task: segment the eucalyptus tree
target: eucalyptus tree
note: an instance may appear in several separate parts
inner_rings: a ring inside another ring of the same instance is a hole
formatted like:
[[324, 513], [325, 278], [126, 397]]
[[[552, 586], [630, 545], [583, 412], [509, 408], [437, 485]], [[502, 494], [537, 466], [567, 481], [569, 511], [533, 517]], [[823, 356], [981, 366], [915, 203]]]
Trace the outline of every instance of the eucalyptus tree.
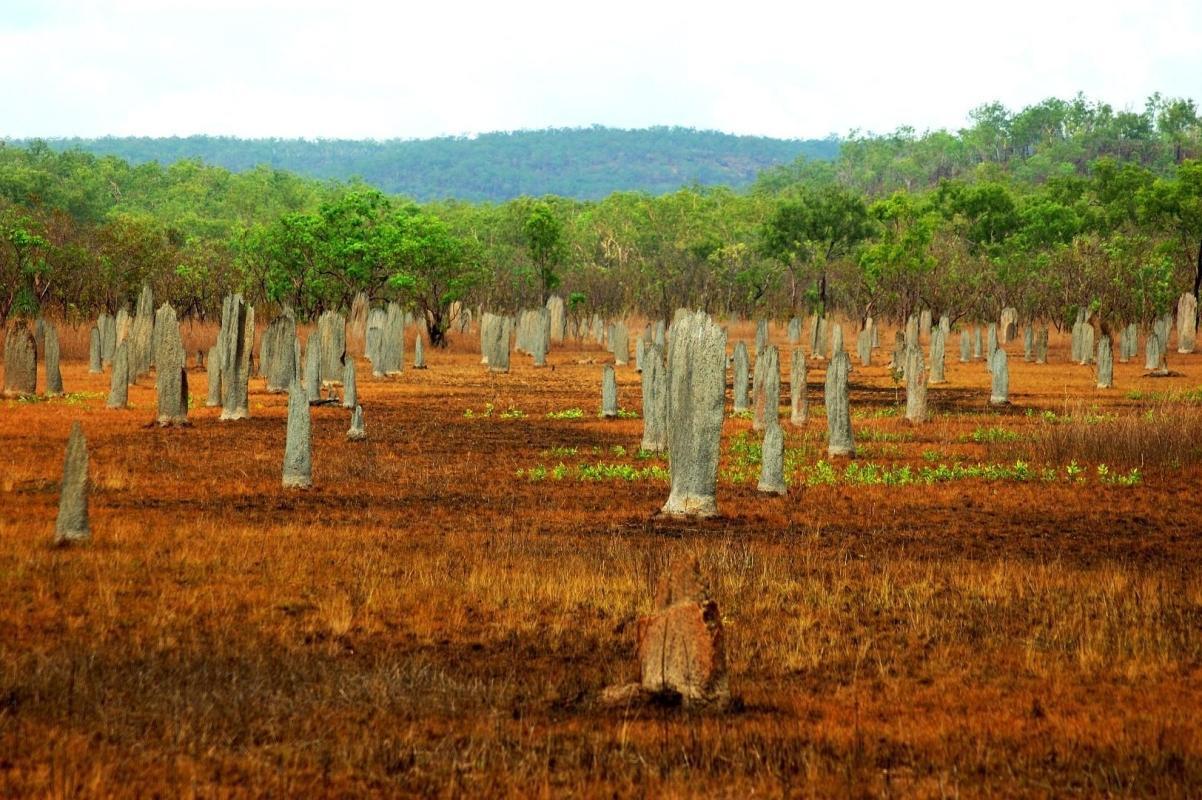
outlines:
[[870, 215], [877, 223], [878, 233], [859, 253], [858, 283], [861, 288], [859, 300], [861, 318], [876, 315], [878, 301], [883, 299], [888, 308], [901, 320], [907, 319], [924, 307], [933, 310], [935, 260], [931, 251], [933, 236], [939, 220], [937, 215], [925, 200], [904, 192], [896, 192], [889, 197], [875, 202], [869, 208]]
[[31, 316], [37, 313], [44, 291], [50, 279], [46, 258], [50, 245], [39, 222], [23, 208], [12, 204], [0, 208], [0, 290], [0, 327], [13, 312]]
[[776, 209], [761, 228], [760, 246], [764, 254], [778, 261], [789, 274], [789, 311], [796, 311], [804, 283], [812, 282], [811, 297], [818, 313], [825, 313], [828, 297], [828, 270], [835, 260], [849, 256], [857, 246], [869, 236], [872, 225], [863, 195], [835, 186], [824, 186], [817, 189], [801, 187], [792, 195], [780, 200]]
[[392, 215], [383, 231], [381, 251], [390, 273], [388, 283], [398, 296], [421, 313], [432, 346], [445, 348], [447, 332], [452, 322], [451, 309], [453, 304], [466, 298], [483, 277], [477, 250], [470, 242], [455, 234], [446, 222], [414, 205], [409, 205]]

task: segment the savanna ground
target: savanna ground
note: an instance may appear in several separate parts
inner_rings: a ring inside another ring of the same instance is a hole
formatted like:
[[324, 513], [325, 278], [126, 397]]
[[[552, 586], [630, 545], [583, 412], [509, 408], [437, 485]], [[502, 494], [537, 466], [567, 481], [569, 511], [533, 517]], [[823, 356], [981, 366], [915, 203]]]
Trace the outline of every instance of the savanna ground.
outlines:
[[[742, 417], [727, 421], [717, 521], [669, 522], [653, 516], [666, 498], [665, 461], [638, 457], [640, 419], [597, 420], [602, 350], [587, 345], [555, 349], [545, 370], [516, 355], [510, 375], [487, 375], [473, 344], [427, 353], [431, 369], [380, 382], [359, 371], [369, 440], [347, 444], [348, 411], [314, 407], [314, 489], [301, 493], [280, 488], [286, 400], [251, 380], [252, 420], [223, 424], [204, 406], [204, 373], [192, 370], [192, 428], [152, 428], [153, 379], [131, 388], [131, 410], [105, 410], [108, 375], [88, 376], [78, 341], [65, 331], [67, 399], [0, 404], [0, 795], [322, 796], [355, 794], [533, 796], [1197, 796], [1202, 793], [1202, 510], [1201, 356], [1169, 356], [1180, 378], [1143, 378], [1142, 362], [1116, 366], [1116, 389], [1099, 392], [1092, 369], [1067, 363], [1067, 340], [1054, 337], [1050, 365], [1023, 364], [1018, 343], [1010, 344], [1012, 407], [990, 410], [984, 363], [957, 364], [958, 337], [950, 337], [947, 386], [931, 388], [932, 422], [917, 428], [899, 418], [900, 393], [883, 365], [853, 371], [852, 402], [859, 457], [827, 466], [821, 410], [822, 362], [811, 362], [809, 384], [814, 416], [803, 430], [787, 426], [788, 352], [783, 353], [782, 407], [792, 484], [787, 498], [758, 496], [757, 437]], [[602, 687], [635, 679], [634, 624], [669, 561], [698, 557], [722, 609], [736, 709], [720, 715], [666, 708], [604, 709], [596, 701]], [[86, 547], [51, 548], [65, 438], [72, 420], [82, 420], [91, 453], [93, 542]], [[619, 368], [621, 405], [640, 410], [638, 374]], [[213, 331], [189, 331], [190, 352], [212, 340]]]

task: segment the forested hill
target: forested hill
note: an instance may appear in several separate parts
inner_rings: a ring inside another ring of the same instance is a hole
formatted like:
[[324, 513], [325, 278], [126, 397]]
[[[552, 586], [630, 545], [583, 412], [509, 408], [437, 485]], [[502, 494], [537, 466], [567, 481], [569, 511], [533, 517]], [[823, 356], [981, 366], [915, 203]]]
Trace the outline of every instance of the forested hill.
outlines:
[[263, 164], [317, 178], [342, 180], [357, 177], [385, 191], [424, 200], [502, 201], [523, 195], [538, 196], [551, 194], [582, 199], [599, 199], [615, 191], [636, 190], [660, 195], [690, 184], [748, 187], [761, 170], [798, 159], [835, 159], [840, 148], [836, 140], [785, 140], [670, 127], [630, 130], [596, 127], [581, 129], [555, 129], [416, 140], [363, 141], [359, 140], [249, 139], [224, 137], [56, 139], [47, 142], [56, 151], [75, 148], [99, 155], [114, 155], [135, 163], [157, 161], [164, 165], [184, 159], [197, 159], [238, 172]]

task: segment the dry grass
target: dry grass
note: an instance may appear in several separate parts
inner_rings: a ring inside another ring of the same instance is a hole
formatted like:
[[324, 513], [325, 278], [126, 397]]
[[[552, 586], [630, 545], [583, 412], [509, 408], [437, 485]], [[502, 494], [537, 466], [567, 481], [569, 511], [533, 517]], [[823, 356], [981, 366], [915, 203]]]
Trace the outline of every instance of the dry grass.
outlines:
[[[360, 381], [370, 438], [362, 447], [345, 444], [343, 411], [314, 409], [316, 489], [299, 495], [278, 489], [284, 401], [252, 390], [253, 420], [227, 426], [199, 408], [188, 431], [148, 430], [151, 390], [135, 387], [133, 412], [105, 412], [102, 401], [0, 405], [0, 796], [89, 795], [320, 796], [360, 794], [530, 796], [951, 796], [1150, 795], [1190, 798], [1202, 791], [1202, 570], [1197, 559], [1201, 515], [1189, 489], [1202, 477], [1196, 458], [1149, 473], [1141, 485], [971, 481], [925, 486], [818, 486], [764, 499], [746, 485], [720, 485], [722, 519], [698, 526], [650, 521], [666, 490], [655, 482], [524, 482], [513, 477], [549, 447], [635, 448], [639, 420], [547, 421], [547, 410], [596, 407], [600, 368], [574, 363], [600, 352], [553, 353], [554, 373], [518, 366], [509, 377], [487, 377], [472, 354], [430, 354], [431, 369], [390, 382]], [[987, 376], [979, 364], [949, 366], [950, 387], [931, 391], [941, 417], [919, 429], [888, 415], [856, 420], [860, 431], [877, 430], [873, 460], [887, 466], [925, 464], [925, 450], [980, 461], [1063, 434], [1050, 459], [1122, 463], [1084, 433], [1103, 425], [1141, 425], [1144, 409], [1113, 394], [1094, 397], [1089, 376], [1064, 367], [1023, 365], [1013, 360], [1017, 409], [997, 415], [983, 405]], [[650, 587], [671, 560], [696, 556], [711, 577], [728, 632], [733, 685], [744, 707], [726, 716], [599, 709], [598, 689], [633, 677], [633, 620], [649, 606]], [[92, 449], [94, 543], [67, 551], [49, 548], [63, 440], [72, 418], [82, 417]], [[883, 366], [854, 373], [853, 404], [886, 409], [893, 392]], [[1042, 409], [1063, 410], [1066, 396], [1120, 417], [1115, 423], [1051, 423], [1040, 421]], [[523, 419], [463, 417], [488, 402], [522, 408]], [[105, 380], [72, 363], [67, 388], [93, 391]], [[976, 443], [972, 431], [999, 427], [1020, 434], [1017, 443]], [[637, 375], [621, 371], [621, 402], [638, 408]], [[1202, 360], [1180, 359], [1182, 372], [1181, 389], [1202, 375]], [[1150, 422], [1123, 452], [1139, 452], [1158, 435]], [[821, 368], [813, 368], [810, 390], [820, 397]], [[820, 442], [821, 418], [804, 433]]]
[[1073, 459], [1122, 467], [1155, 467], [1177, 469], [1202, 463], [1202, 410], [1194, 406], [1158, 401], [1136, 410], [1125, 410], [1118, 415], [1108, 416], [1086, 413], [1075, 414], [1066, 421], [1041, 426], [1018, 450], [1023, 455], [1039, 462], [1063, 464]]

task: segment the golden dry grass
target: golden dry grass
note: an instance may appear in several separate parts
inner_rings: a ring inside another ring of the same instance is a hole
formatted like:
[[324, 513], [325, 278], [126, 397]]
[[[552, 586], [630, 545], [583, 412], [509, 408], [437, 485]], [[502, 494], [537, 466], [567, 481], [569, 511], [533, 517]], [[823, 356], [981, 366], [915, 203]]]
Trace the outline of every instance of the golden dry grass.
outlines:
[[[889, 414], [895, 392], [883, 366], [857, 370], [851, 379], [863, 462], [918, 469], [937, 460], [1078, 459], [1088, 470], [1080, 482], [962, 480], [929, 485], [795, 485], [786, 498], [757, 496], [753, 483], [719, 483], [720, 519], [700, 525], [652, 519], [667, 492], [661, 481], [518, 480], [515, 470], [557, 463], [630, 462], [642, 429], [639, 420], [596, 420], [600, 374], [598, 349], [554, 351], [553, 370], [533, 370], [519, 357], [510, 376], [488, 377], [465, 349], [427, 355], [432, 368], [386, 382], [359, 377], [370, 441], [345, 443], [346, 411], [314, 408], [315, 489], [297, 494], [279, 488], [285, 402], [252, 382], [252, 420], [218, 424], [215, 411], [196, 407], [190, 430], [148, 429], [154, 396], [147, 382], [131, 390], [132, 411], [106, 412], [101, 396], [0, 407], [0, 796], [342, 796], [354, 794], [532, 796], [1198, 796], [1202, 784], [1202, 582], [1198, 459], [1146, 459], [1139, 485], [1104, 484], [1094, 473], [1104, 426], [1151, 426], [1136, 443], [1161, 442], [1186, 402], [1130, 399], [1128, 389], [1173, 393], [1199, 385], [1202, 356], [1174, 359], [1180, 378], [1144, 380], [1136, 365], [1116, 365], [1118, 389], [1099, 393], [1087, 368], [1011, 362], [1015, 407], [998, 413], [985, 407], [987, 376], [981, 364], [949, 364], [949, 386], [930, 391], [936, 419], [917, 429]], [[633, 678], [634, 620], [649, 608], [650, 588], [669, 560], [696, 555], [711, 578], [726, 624], [733, 687], [743, 707], [725, 715], [599, 708], [600, 688]], [[92, 453], [94, 542], [65, 550], [50, 548], [63, 444], [73, 419], [82, 419]], [[108, 380], [70, 362], [64, 371], [68, 390], [102, 394]], [[822, 417], [788, 438], [812, 463], [820, 456]], [[620, 369], [621, 405], [638, 409], [638, 378]], [[547, 411], [584, 408], [585, 420], [549, 420]], [[811, 396], [821, 399], [821, 365], [810, 367]], [[750, 422], [732, 418], [724, 435], [735, 438]], [[1005, 442], [974, 434], [995, 429], [1012, 432]], [[544, 456], [550, 448], [577, 448], [575, 456]], [[193, 372], [193, 395], [203, 397], [203, 374]]]

